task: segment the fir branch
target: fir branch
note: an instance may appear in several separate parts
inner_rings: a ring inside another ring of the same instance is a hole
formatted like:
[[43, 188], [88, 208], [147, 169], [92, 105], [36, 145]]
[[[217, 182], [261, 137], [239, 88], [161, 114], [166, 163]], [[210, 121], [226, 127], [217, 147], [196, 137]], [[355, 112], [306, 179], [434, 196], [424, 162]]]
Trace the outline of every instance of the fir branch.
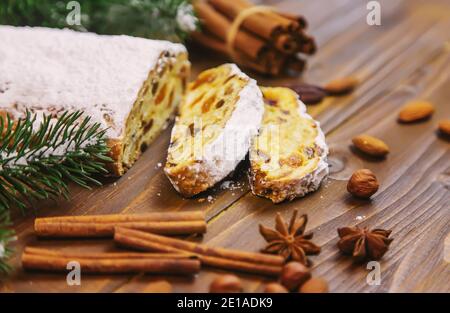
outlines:
[[27, 112], [25, 118], [14, 121], [8, 116], [4, 118], [0, 117], [0, 271], [4, 271], [8, 268], [5, 264], [5, 259], [10, 255], [10, 250], [7, 245], [13, 233], [4, 227], [9, 223], [9, 215], [11, 207], [18, 207], [23, 211], [35, 201], [50, 199], [55, 199], [60, 196], [69, 197], [68, 182], [72, 182], [86, 188], [90, 188], [90, 185], [102, 185], [95, 177], [107, 173], [104, 163], [112, 161], [108, 156], [109, 150], [106, 143], [105, 134], [106, 130], [102, 130], [99, 123], [91, 123], [90, 117], [84, 117], [81, 111], [69, 113], [65, 111], [56, 119], [44, 114], [41, 116]]
[[7, 263], [7, 261], [11, 255], [13, 251], [10, 247], [10, 243], [15, 240], [14, 232], [8, 228], [10, 224], [8, 212], [4, 211], [3, 213], [0, 213], [0, 276], [6, 274], [10, 271], [10, 267]]
[[1, 0], [0, 5], [0, 24], [6, 24], [20, 26], [40, 26], [62, 28], [66, 27], [82, 31], [90, 31], [102, 34], [125, 34], [148, 38], [163, 39], [180, 42], [185, 40], [190, 32], [197, 27], [197, 20], [189, 0], [78, 0], [81, 10], [81, 25], [68, 25], [66, 18], [71, 9], [67, 9], [67, 5], [71, 0]]
[[15, 206], [24, 209], [34, 200], [52, 199], [61, 195], [68, 197], [67, 180], [87, 188], [90, 184], [101, 185], [99, 181], [93, 178], [95, 175], [108, 173], [103, 164], [110, 161], [104, 135], [106, 130], [101, 130], [98, 123], [90, 124], [90, 117], [82, 117], [83, 113], [78, 111], [72, 113], [64, 112], [55, 120], [49, 115], [44, 114], [38, 126], [36, 126], [37, 115], [32, 116], [28, 111], [24, 119], [20, 119], [15, 123], [7, 116], [6, 121], [0, 118], [0, 211]]

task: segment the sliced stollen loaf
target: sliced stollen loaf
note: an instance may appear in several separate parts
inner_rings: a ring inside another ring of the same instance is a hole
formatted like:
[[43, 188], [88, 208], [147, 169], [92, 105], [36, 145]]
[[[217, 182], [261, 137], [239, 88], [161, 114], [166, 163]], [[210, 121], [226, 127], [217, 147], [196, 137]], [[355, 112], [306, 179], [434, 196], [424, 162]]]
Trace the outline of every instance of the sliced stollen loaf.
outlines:
[[270, 199], [275, 203], [300, 197], [319, 188], [321, 182], [328, 173], [327, 155], [328, 151], [324, 136], [319, 123], [310, 117], [306, 112], [306, 107], [299, 99], [297, 94], [288, 88], [262, 88], [265, 104], [265, 112], [260, 132], [250, 149], [250, 160], [251, 164], [250, 177], [250, 183], [253, 193]]
[[175, 189], [185, 196], [190, 197], [208, 189], [227, 176], [247, 154], [252, 140], [257, 133], [261, 123], [264, 109], [262, 94], [255, 81], [240, 71], [235, 64], [225, 64], [224, 65], [202, 72], [195, 81], [189, 84], [187, 94], [180, 107], [180, 112], [172, 131], [165, 172]]
[[110, 165], [111, 172], [116, 175], [122, 175], [137, 159], [145, 147], [150, 144], [171, 118], [185, 91], [190, 70], [190, 65], [185, 47], [181, 45], [168, 42], [125, 36], [103, 36], [66, 30], [39, 28], [0, 26], [0, 111], [5, 111], [15, 119], [25, 116], [26, 110], [39, 114], [44, 113], [56, 116], [61, 112], [66, 110], [73, 111], [80, 110], [107, 129], [108, 142], [114, 163]]

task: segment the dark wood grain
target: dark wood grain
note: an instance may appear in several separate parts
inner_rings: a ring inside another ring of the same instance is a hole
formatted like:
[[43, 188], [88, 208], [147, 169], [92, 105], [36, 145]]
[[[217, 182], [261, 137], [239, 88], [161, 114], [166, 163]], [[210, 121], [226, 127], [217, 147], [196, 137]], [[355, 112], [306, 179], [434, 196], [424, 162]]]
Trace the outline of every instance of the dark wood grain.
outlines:
[[[345, 97], [330, 98], [319, 105], [309, 107], [309, 112], [321, 122], [330, 146], [331, 174], [319, 191], [294, 202], [275, 205], [250, 193], [245, 172], [248, 165], [243, 162], [230, 179], [239, 186], [233, 190], [223, 190], [220, 186], [193, 199], [184, 199], [175, 192], [162, 172], [170, 130], [164, 131], [129, 172], [119, 180], [106, 181], [105, 186], [89, 191], [74, 187], [71, 200], [38, 204], [35, 216], [98, 214], [125, 212], [130, 213], [171, 210], [206, 210], [208, 219], [208, 233], [202, 238], [192, 238], [213, 245], [255, 251], [265, 245], [258, 232], [258, 223], [272, 225], [276, 211], [289, 218], [293, 207], [309, 215], [309, 228], [315, 232], [314, 242], [322, 246], [322, 254], [311, 258], [314, 262], [313, 273], [327, 278], [332, 292], [450, 292], [450, 286], [450, 142], [436, 134], [437, 122], [450, 116], [450, 4], [446, 1], [381, 1], [383, 10], [382, 26], [369, 26], [365, 23], [366, 1], [358, 0], [306, 1], [267, 1], [285, 10], [300, 12], [308, 17], [312, 33], [317, 37], [320, 47], [318, 54], [312, 58], [304, 77], [271, 79], [254, 75], [262, 85], [274, 86], [291, 84], [301, 80], [321, 84], [339, 76], [354, 75], [362, 81], [355, 93]], [[64, 275], [23, 272], [20, 265], [20, 253], [26, 244], [64, 249], [107, 251], [116, 249], [112, 243], [99, 240], [36, 240], [32, 230], [33, 216], [15, 217], [15, 228], [18, 235], [13, 273], [0, 287], [0, 291], [139, 292], [166, 292], [171, 290], [166, 281], [170, 281], [174, 292], [205, 292], [218, 271], [206, 268], [194, 279], [159, 277], [144, 275], [83, 276], [81, 286], [67, 286]], [[391, 248], [381, 262], [381, 285], [371, 286], [366, 283], [367, 270], [364, 265], [356, 265], [338, 253], [336, 228], [347, 225], [393, 228]], [[346, 180], [357, 168], [369, 168], [376, 173], [381, 183], [380, 191], [370, 201], [354, 200], [346, 191]], [[405, 102], [418, 98], [428, 99], [436, 105], [436, 112], [431, 120], [411, 125], [401, 125], [396, 120], [398, 110]], [[383, 139], [392, 149], [386, 160], [371, 160], [351, 150], [351, 137], [361, 133], [368, 133]], [[195, 73], [226, 61], [193, 47], [191, 54]], [[246, 291], [260, 291], [265, 280], [253, 275], [242, 275]]]

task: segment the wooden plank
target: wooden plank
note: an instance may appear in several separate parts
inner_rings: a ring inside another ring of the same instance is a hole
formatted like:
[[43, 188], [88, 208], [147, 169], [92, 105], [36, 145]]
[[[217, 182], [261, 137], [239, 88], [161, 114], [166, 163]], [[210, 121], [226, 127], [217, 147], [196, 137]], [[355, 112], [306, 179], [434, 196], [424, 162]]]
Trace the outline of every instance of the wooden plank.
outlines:
[[[435, 122], [439, 117], [450, 116], [449, 107], [444, 104], [449, 95], [445, 88], [448, 83], [448, 52], [442, 44], [449, 39], [447, 22], [450, 15], [439, 6], [418, 1], [398, 2], [405, 6], [386, 6], [387, 16], [382, 27], [369, 27], [363, 22], [365, 18], [365, 1], [326, 1], [327, 10], [317, 10], [320, 1], [307, 2], [290, 0], [277, 3], [281, 8], [304, 11], [322, 47], [303, 77], [309, 82], [323, 83], [340, 75], [357, 75], [363, 82], [352, 96], [327, 100], [319, 106], [310, 107], [310, 112], [322, 122], [332, 149], [330, 159], [333, 166], [329, 180], [320, 191], [295, 202], [276, 206], [249, 193], [244, 163], [231, 179], [240, 185], [232, 191], [218, 188], [193, 199], [183, 199], [175, 192], [163, 174], [160, 165], [164, 164], [170, 130], [165, 131], [125, 176], [91, 192], [75, 187], [71, 201], [41, 204], [36, 209], [38, 216], [110, 213], [205, 209], [209, 220], [208, 232], [202, 241], [215, 245], [239, 248], [254, 251], [264, 244], [257, 231], [257, 223], [272, 224], [275, 210], [287, 215], [295, 206], [310, 215], [310, 227], [316, 231], [316, 241], [323, 246], [323, 252], [315, 259], [314, 273], [325, 276], [330, 282], [332, 291], [445, 291], [449, 268], [443, 260], [443, 242], [449, 231], [448, 216], [443, 215], [448, 209], [448, 190], [449, 158], [448, 143], [438, 140], [434, 134]], [[206, 291], [217, 270], [205, 270], [195, 280], [141, 275], [83, 276], [82, 286], [67, 287], [64, 275], [21, 272], [19, 254], [13, 260], [16, 272], [0, 287], [0, 291], [100, 291], [105, 292], [156, 291], [168, 287], [161, 280], [173, 282], [174, 291]], [[380, 286], [371, 287], [364, 284], [366, 271], [360, 267], [352, 266], [348, 259], [340, 257], [336, 249], [336, 227], [358, 222], [357, 216], [365, 216], [364, 224], [395, 228], [393, 248], [382, 262], [383, 274], [386, 278]], [[15, 248], [20, 252], [26, 244], [65, 249], [108, 251], [116, 249], [112, 244], [97, 240], [85, 241], [37, 240], [32, 233], [33, 217], [17, 218], [16, 228], [19, 238]], [[345, 191], [346, 180], [353, 170], [365, 166], [372, 168], [382, 181], [382, 188], [372, 202], [354, 201]], [[404, 101], [420, 96], [430, 98], [439, 105], [438, 112], [431, 122], [410, 126], [400, 126], [395, 123], [395, 112]], [[349, 140], [353, 134], [366, 131], [386, 139], [393, 149], [387, 160], [379, 163], [352, 154], [348, 148]], [[208, 54], [193, 54], [194, 75], [205, 68], [220, 64], [223, 60]], [[255, 77], [264, 85], [283, 85], [301, 80], [296, 78], [269, 79], [264, 77]], [[259, 290], [262, 282], [259, 277], [243, 275], [246, 290]], [[429, 9], [417, 13], [417, 3]], [[417, 264], [429, 264], [419, 270], [415, 270]]]
[[[225, 212], [215, 219], [210, 223], [208, 233], [204, 241], [219, 245], [239, 247], [249, 249], [259, 244], [254, 237], [255, 227], [250, 227], [255, 224], [255, 210], [268, 207], [268, 214], [270, 220], [273, 219], [273, 209], [265, 200], [257, 199], [250, 195], [246, 195], [242, 200], [237, 202]], [[195, 284], [191, 290], [199, 290], [206, 291], [206, 288], [213, 275], [203, 274], [195, 281]], [[438, 40], [430, 49], [425, 58], [426, 61], [433, 61], [436, 56], [441, 54], [442, 40]], [[408, 47], [420, 37], [416, 34], [407, 41], [404, 42], [400, 49], [395, 50], [391, 55], [397, 55], [399, 60], [406, 60], [405, 54], [397, 54]], [[425, 39], [411, 52], [406, 55], [410, 58], [419, 51], [423, 51], [423, 48], [431, 41], [431, 37], [436, 36], [435, 32], [431, 34], [427, 33]], [[411, 66], [408, 72], [404, 72], [384, 86], [388, 86], [394, 82], [399, 83], [413, 71], [420, 66], [416, 63]], [[326, 192], [318, 197], [329, 198], [333, 202], [341, 200], [332, 196], [332, 194]], [[407, 29], [411, 27], [412, 20], [400, 27], [398, 33], [403, 33]], [[247, 283], [257, 289], [260, 285], [257, 280], [249, 279]], [[318, 209], [314, 205], [316, 199], [305, 205], [310, 210]], [[339, 189], [345, 193], [345, 184], [340, 183]], [[416, 79], [416, 87], [420, 87], [424, 84]], [[398, 40], [399, 34], [392, 36], [392, 41]], [[425, 24], [427, 31], [434, 22], [428, 21], [432, 24]], [[386, 64], [386, 59], [377, 63], [382, 66]], [[366, 104], [373, 99], [368, 98], [362, 103]], [[435, 69], [439, 68], [442, 64], [438, 62]], [[397, 63], [391, 67], [393, 68], [400, 67]], [[424, 58], [416, 61], [423, 62]], [[404, 86], [400, 86], [400, 90], [403, 90]], [[383, 87], [378, 90], [384, 92]], [[379, 112], [386, 112], [383, 110], [376, 110]], [[435, 79], [432, 75], [428, 78]], [[448, 58], [445, 54], [443, 59]], [[249, 223], [243, 222], [242, 218]], [[346, 179], [349, 172], [347, 168], [347, 172]], [[334, 232], [333, 237], [337, 236]], [[335, 188], [332, 193], [336, 192]], [[418, 73], [422, 73], [421, 69]], [[316, 194], [313, 197], [317, 198]], [[249, 203], [252, 204], [249, 208]]]
[[[255, 241], [254, 234], [256, 231], [256, 224], [258, 220], [263, 220], [267, 223], [273, 219], [273, 212], [274, 208], [264, 200], [256, 199], [250, 195], [246, 195], [242, 200], [236, 203], [211, 224], [206, 239], [215, 245], [233, 246], [248, 249], [255, 246], [262, 246], [262, 240], [260, 239]], [[415, 91], [419, 91], [431, 81], [437, 80], [442, 84], [442, 79], [436, 79], [439, 75], [435, 76], [436, 70], [441, 68], [443, 60], [447, 60], [449, 56], [442, 51], [443, 42], [449, 38], [439, 37], [441, 39], [435, 41], [436, 45], [430, 51], [425, 63], [429, 63], [434, 64], [434, 70], [427, 76], [428, 80], [424, 79], [423, 75], [425, 70], [423, 68], [418, 70], [420, 64], [415, 64], [410, 68], [415, 71], [411, 79], [412, 84], [405, 85], [404, 78], [410, 76], [409, 72], [406, 76], [405, 73], [398, 79], [392, 81], [378, 90], [383, 94], [392, 89], [390, 87], [394, 81], [398, 86], [398, 92], [400, 95], [407, 90], [406, 95], [413, 97], [418, 95]], [[303, 200], [295, 202], [295, 206], [308, 208], [308, 212], [316, 212], [316, 210], [320, 210], [322, 206], [328, 210], [330, 209], [329, 204], [337, 203], [342, 204], [342, 198], [334, 196], [336, 193], [345, 195], [345, 182], [338, 185], [329, 186], [320, 191], [320, 195], [313, 195]], [[367, 121], [367, 119], [361, 119], [362, 114], [358, 115], [358, 118], [364, 125], [368, 122], [378, 123], [380, 120], [380, 115], [385, 116], [386, 110], [378, 108], [379, 102], [375, 102], [372, 106], [373, 110], [372, 114], [378, 113], [376, 118]], [[355, 169], [364, 166], [363, 162], [359, 160], [353, 162], [353, 168], [345, 166], [339, 173], [340, 180], [347, 179], [350, 173]], [[410, 58], [417, 55], [417, 51], [422, 51], [429, 41], [428, 36], [413, 54], [408, 53], [409, 60], [403, 53], [401, 49], [396, 52], [399, 59], [407, 59], [410, 63]], [[211, 279], [211, 275], [204, 275], [197, 280], [195, 288], [204, 288]], [[337, 164], [345, 162], [353, 157], [348, 152], [347, 143], [337, 151], [345, 149], [345, 154]], [[277, 210], [289, 211], [294, 204], [284, 208], [281, 206], [276, 207]], [[377, 100], [379, 96], [374, 99], [367, 98], [362, 102], [365, 106], [372, 100]], [[400, 33], [411, 27], [411, 21], [405, 25]], [[403, 46], [403, 50], [418, 38], [421, 36], [417, 36], [414, 40]], [[269, 217], [263, 218], [257, 218], [256, 214], [264, 214]], [[335, 228], [331, 227], [332, 237], [336, 238]], [[342, 289], [337, 291], [345, 291], [349, 289], [346, 284]], [[434, 129], [426, 133], [433, 136]], [[407, 100], [403, 97], [403, 101], [397, 103], [397, 106]], [[330, 219], [339, 216], [339, 214], [335, 215], [331, 215]], [[331, 269], [333, 269], [333, 264], [326, 264]], [[394, 93], [393, 98], [399, 97], [397, 93]], [[381, 129], [387, 126], [384, 124], [380, 124]], [[312, 224], [318, 228], [322, 229], [322, 226]], [[415, 60], [422, 63], [425, 59]], [[256, 283], [253, 285], [257, 288], [260, 284]], [[357, 208], [362, 204], [352, 205]], [[343, 102], [339, 99], [334, 102]], [[332, 246], [335, 250], [335, 241]], [[349, 101], [348, 105], [354, 105]], [[395, 116], [389, 120], [395, 120]], [[324, 203], [324, 199], [330, 199]], [[349, 221], [354, 219], [345, 218]], [[411, 134], [413, 137], [417, 134]], [[398, 35], [394, 38], [398, 39]], [[430, 70], [427, 66], [426, 70]], [[350, 132], [354, 132], [353, 128]], [[335, 252], [332, 256], [336, 256]], [[445, 286], [441, 284], [440, 287]], [[328, 191], [332, 188], [331, 192]], [[382, 89], [387, 87], [388, 89]], [[359, 215], [351, 214], [355, 216]], [[323, 266], [317, 269], [325, 267]]]
[[[386, 96], [378, 100], [356, 115], [328, 137], [332, 150], [330, 158], [334, 167], [328, 183], [317, 193], [295, 202], [275, 206], [250, 194], [231, 206], [219, 219], [213, 221], [205, 238], [209, 244], [238, 248], [247, 250], [265, 245], [257, 233], [257, 223], [273, 224], [274, 211], [280, 211], [288, 218], [293, 208], [298, 208], [301, 213], [308, 213], [310, 217], [310, 227], [316, 233], [315, 241], [322, 246], [323, 252], [315, 260], [314, 274], [325, 276], [330, 281], [331, 290], [338, 292], [351, 291], [448, 291], [450, 275], [444, 256], [443, 243], [450, 230], [449, 215], [449, 191], [448, 176], [450, 172], [450, 156], [449, 143], [435, 135], [437, 120], [450, 115], [450, 108], [446, 100], [450, 95], [449, 85], [450, 53], [444, 48], [437, 57], [433, 58], [421, 69]], [[367, 272], [363, 267], [353, 265], [349, 259], [340, 255], [336, 247], [337, 237], [336, 228], [355, 224], [374, 227], [392, 228], [395, 240], [389, 253], [381, 263], [385, 279], [380, 286], [368, 286], [365, 279]], [[372, 168], [382, 183], [379, 193], [369, 202], [354, 199], [345, 191], [347, 178], [356, 168]], [[430, 121], [420, 124], [408, 126], [398, 124], [396, 120], [398, 109], [405, 101], [417, 97], [425, 97], [438, 105], [437, 115]], [[349, 146], [351, 136], [367, 131], [385, 140], [391, 146], [391, 153], [385, 161], [379, 162], [352, 153]], [[202, 274], [196, 281], [198, 288], [210, 280], [210, 275]], [[423, 90], [418, 93], [405, 92], [405, 86], [413, 90]], [[423, 267], [416, 272], [419, 263]]]

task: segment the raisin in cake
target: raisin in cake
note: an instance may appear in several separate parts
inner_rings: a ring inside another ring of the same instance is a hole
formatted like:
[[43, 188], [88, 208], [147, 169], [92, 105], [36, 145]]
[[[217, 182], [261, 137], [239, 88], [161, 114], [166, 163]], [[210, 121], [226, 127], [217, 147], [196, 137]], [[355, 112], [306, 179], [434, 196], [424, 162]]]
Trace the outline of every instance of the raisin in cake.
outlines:
[[320, 124], [307, 114], [305, 105], [300, 101], [297, 94], [288, 88], [261, 88], [264, 96], [265, 106], [265, 112], [260, 132], [250, 148], [250, 160], [251, 164], [250, 181], [253, 194], [271, 199], [275, 203], [296, 198], [318, 189], [322, 180], [328, 173], [328, 165], [326, 160], [328, 151], [324, 135], [320, 128]]
[[250, 146], [252, 138], [256, 135], [261, 123], [264, 109], [262, 94], [255, 81], [240, 71], [235, 64], [226, 64], [221, 66], [202, 72], [195, 81], [189, 84], [187, 94], [180, 107], [180, 113], [173, 128], [165, 172], [175, 189], [185, 196], [190, 197], [208, 189], [228, 175], [246, 155]]
[[66, 30], [39, 28], [0, 26], [0, 110], [8, 112], [13, 118], [22, 118], [27, 110], [37, 113], [50, 113], [56, 117], [63, 110], [81, 110], [91, 117], [93, 122], [99, 122], [107, 131], [108, 142], [114, 162], [110, 167], [113, 174], [122, 175], [138, 158], [143, 148], [150, 144], [172, 116], [185, 90], [190, 69], [186, 49], [181, 45], [168, 42], [125, 36], [103, 36]]

